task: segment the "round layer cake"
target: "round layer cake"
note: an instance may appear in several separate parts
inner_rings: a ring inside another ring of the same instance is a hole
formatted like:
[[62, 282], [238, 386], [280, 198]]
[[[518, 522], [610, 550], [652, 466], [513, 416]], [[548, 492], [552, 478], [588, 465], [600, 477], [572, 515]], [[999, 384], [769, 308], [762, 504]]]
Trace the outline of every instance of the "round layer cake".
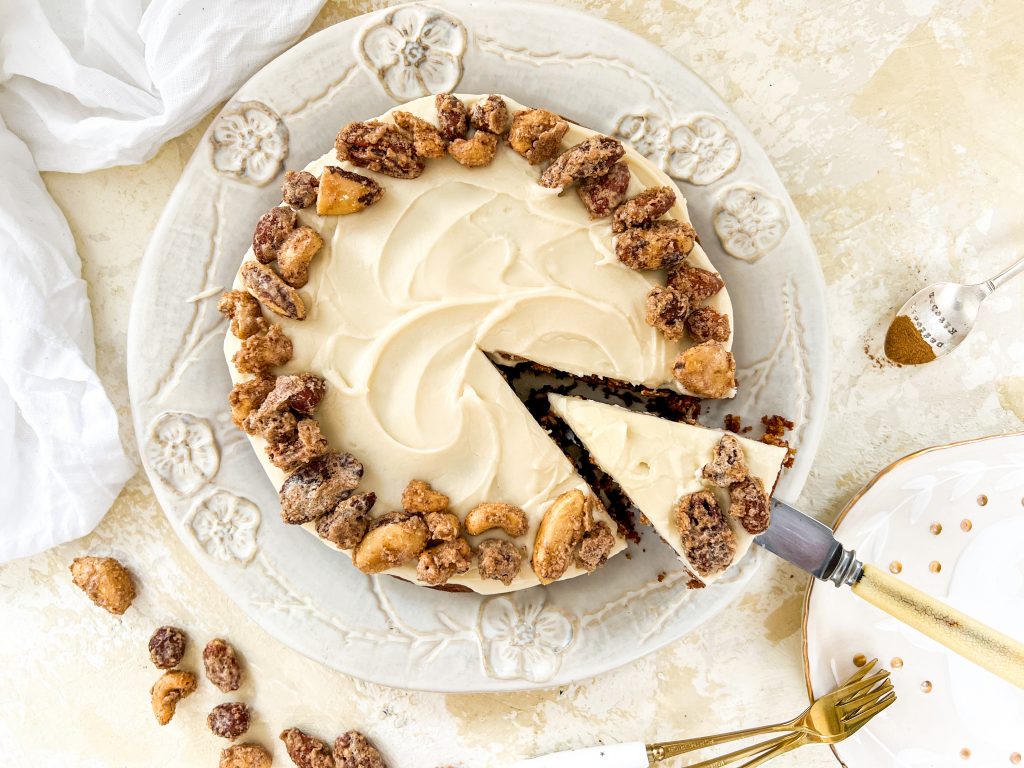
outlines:
[[[690, 228], [686, 208], [668, 177], [635, 151], [543, 110], [529, 111], [506, 97], [459, 95], [414, 100], [372, 121], [343, 128], [335, 148], [286, 181], [286, 203], [263, 218], [223, 309], [233, 320], [224, 347], [233, 379], [232, 410], [283, 501], [283, 516], [351, 556], [363, 570], [486, 593], [512, 591], [588, 573], [625, 547], [617, 528], [570, 462], [507, 385], [493, 360], [526, 359], [561, 371], [702, 396], [728, 397], [734, 393], [729, 297]], [[514, 514], [514, 523], [473, 535], [466, 516], [478, 509]], [[273, 386], [285, 376], [293, 386], [306, 373], [323, 382], [311, 403]], [[523, 556], [515, 574], [483, 566], [483, 553], [509, 555], [512, 548]], [[327, 497], [316, 496], [333, 481], [315, 480], [327, 449], [343, 477]], [[459, 544], [436, 529], [442, 513], [456, 526]], [[243, 300], [245, 290], [263, 303], [257, 317]], [[560, 560], [551, 571], [544, 547], [554, 547]], [[559, 536], [565, 519], [577, 527], [568, 540]], [[462, 104], [473, 119], [458, 123]], [[662, 190], [662, 202], [644, 190]]]

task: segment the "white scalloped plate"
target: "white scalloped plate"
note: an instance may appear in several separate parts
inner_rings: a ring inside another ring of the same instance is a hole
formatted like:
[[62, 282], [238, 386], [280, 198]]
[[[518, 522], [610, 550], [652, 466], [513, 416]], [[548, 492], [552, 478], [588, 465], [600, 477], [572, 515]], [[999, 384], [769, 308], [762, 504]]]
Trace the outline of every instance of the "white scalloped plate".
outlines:
[[[136, 429], [148, 474], [172, 525], [215, 581], [270, 633], [309, 656], [353, 676], [400, 687], [453, 691], [511, 690], [560, 684], [594, 675], [642, 656], [691, 631], [734, 599], [758, 565], [751, 556], [726, 582], [700, 592], [688, 592], [673, 554], [653, 536], [591, 577], [501, 597], [439, 593], [387, 578], [367, 578], [337, 553], [279, 521], [277, 497], [246, 442], [231, 424], [225, 399], [230, 384], [219, 346], [225, 328], [215, 308], [217, 293], [231, 281], [259, 214], [279, 200], [278, 181], [285, 165], [299, 168], [331, 146], [337, 129], [348, 121], [378, 115], [402, 100], [436, 90], [506, 93], [524, 103], [551, 108], [591, 127], [627, 138], [680, 180], [690, 211], [707, 251], [728, 282], [737, 312], [737, 352], [742, 394], [709, 417], [717, 424], [725, 411], [756, 418], [774, 412], [796, 421], [797, 463], [780, 482], [779, 493], [793, 499], [802, 487], [817, 445], [829, 381], [823, 283], [813, 247], [787, 194], [754, 137], [698, 77], [650, 43], [596, 18], [554, 7], [501, 1], [405, 5], [346, 21], [316, 34], [269, 64], [242, 87], [218, 116], [184, 171], [147, 249], [132, 308], [127, 367]], [[406, 35], [401, 52], [380, 43]], [[448, 30], [442, 35], [428, 22], [439, 17]]]
[[[936, 447], [908, 456], [882, 471], [847, 507], [836, 526], [837, 537], [866, 561], [899, 573], [900, 578], [1012, 636], [1024, 638], [1024, 432]], [[854, 657], [877, 658], [892, 674], [898, 701], [856, 735], [832, 748], [843, 765], [866, 768], [960, 768], [974, 766], [1013, 766], [1020, 763], [1024, 747], [1024, 691], [975, 666], [855, 597], [849, 590], [811, 584], [805, 605], [804, 630], [805, 667], [810, 695], [822, 695], [855, 670]]]

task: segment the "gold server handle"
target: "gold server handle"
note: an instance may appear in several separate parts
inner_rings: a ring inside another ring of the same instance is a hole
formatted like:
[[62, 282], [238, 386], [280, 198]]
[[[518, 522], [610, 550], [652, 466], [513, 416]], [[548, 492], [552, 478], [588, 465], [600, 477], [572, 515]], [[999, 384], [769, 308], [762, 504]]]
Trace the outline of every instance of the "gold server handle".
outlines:
[[856, 595], [938, 642], [954, 652], [1019, 687], [1024, 689], [1024, 644], [942, 603], [929, 595], [870, 565], [864, 564], [862, 576], [851, 586]]

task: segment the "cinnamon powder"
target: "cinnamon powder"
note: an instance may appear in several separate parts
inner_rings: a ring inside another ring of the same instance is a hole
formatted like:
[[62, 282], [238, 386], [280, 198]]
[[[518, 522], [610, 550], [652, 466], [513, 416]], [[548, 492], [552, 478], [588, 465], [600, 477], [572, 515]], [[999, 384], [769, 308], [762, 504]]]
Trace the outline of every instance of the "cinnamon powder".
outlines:
[[909, 317], [900, 314], [894, 320], [887, 331], [884, 348], [886, 356], [891, 360], [899, 364], [915, 365], [930, 362], [936, 358], [935, 352], [930, 345], [926, 342]]

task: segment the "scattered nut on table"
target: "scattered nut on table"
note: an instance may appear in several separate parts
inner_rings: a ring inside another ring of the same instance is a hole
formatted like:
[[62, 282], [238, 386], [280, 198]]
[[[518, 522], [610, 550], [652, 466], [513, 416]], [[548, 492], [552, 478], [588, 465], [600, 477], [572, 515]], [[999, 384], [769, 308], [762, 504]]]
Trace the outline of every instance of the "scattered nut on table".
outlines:
[[197, 680], [195, 675], [190, 672], [178, 670], [171, 670], [166, 672], [156, 681], [151, 690], [151, 701], [153, 712], [159, 724], [164, 725], [170, 722], [175, 713], [178, 702], [182, 699], [192, 694], [197, 688]]
[[179, 664], [184, 655], [187, 641], [184, 631], [176, 627], [164, 625], [160, 627], [154, 632], [149, 641], [148, 646], [150, 657], [154, 665], [160, 669], [172, 669]]
[[218, 768], [271, 768], [272, 759], [269, 753], [260, 745], [249, 743], [230, 746], [221, 751], [219, 764]]
[[74, 583], [83, 590], [92, 602], [113, 614], [122, 615], [130, 606], [136, 595], [135, 587], [129, 572], [116, 558], [86, 556], [73, 559], [70, 568]]
[[242, 676], [242, 669], [234, 648], [222, 638], [215, 638], [206, 645], [203, 652], [203, 660], [207, 678], [221, 691], [227, 693], [237, 690], [241, 686]]
[[228, 702], [217, 705], [212, 709], [207, 718], [207, 724], [211, 732], [216, 735], [231, 740], [235, 740], [245, 733], [249, 728], [251, 720], [250, 710], [246, 704], [241, 702]]

